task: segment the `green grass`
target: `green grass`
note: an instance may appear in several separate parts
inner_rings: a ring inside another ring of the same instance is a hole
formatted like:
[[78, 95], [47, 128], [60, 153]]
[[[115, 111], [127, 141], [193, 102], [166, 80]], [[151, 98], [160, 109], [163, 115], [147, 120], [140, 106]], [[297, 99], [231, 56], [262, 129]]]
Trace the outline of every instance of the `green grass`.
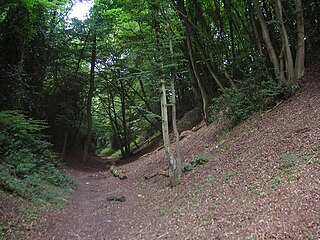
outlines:
[[312, 234], [306, 231], [305, 230], [304, 234], [306, 238], [306, 240], [310, 240], [315, 239], [315, 236]]
[[123, 156], [122, 155], [121, 150], [118, 150], [112, 154], [113, 159], [114, 158], [118, 158]]
[[274, 177], [272, 181], [272, 187], [274, 188], [278, 187], [278, 186], [281, 182], [282, 181], [282, 177], [278, 175]]
[[297, 162], [298, 160], [298, 158], [294, 156], [289, 154], [285, 154], [284, 156], [283, 154], [281, 158], [286, 161], [291, 162]]
[[318, 160], [316, 156], [310, 156], [307, 158], [306, 159], [307, 164], [311, 164], [310, 165], [314, 164], [318, 162]]
[[279, 169], [282, 174], [287, 174], [289, 175], [294, 174], [294, 165], [292, 164], [286, 164], [282, 166], [279, 168]]
[[222, 178], [223, 183], [225, 183], [233, 177], [237, 175], [237, 172], [233, 171], [230, 171], [226, 173], [223, 177], [223, 180]]
[[107, 156], [111, 155], [114, 151], [109, 147], [102, 149], [99, 154], [103, 156]]
[[[113, 158], [118, 158], [122, 156], [121, 151], [120, 149], [116, 151], [114, 150], [110, 147], [105, 147], [107, 148], [102, 149], [99, 154], [103, 156], [107, 156], [112, 155]], [[139, 136], [139, 137], [136, 138], [136, 140], [131, 142], [130, 145], [130, 149], [134, 149], [136, 146], [135, 141], [138, 145], [143, 139], [143, 138]]]
[[260, 197], [264, 197], [267, 196], [267, 192], [259, 190], [255, 185], [250, 185], [249, 188], [252, 193]]

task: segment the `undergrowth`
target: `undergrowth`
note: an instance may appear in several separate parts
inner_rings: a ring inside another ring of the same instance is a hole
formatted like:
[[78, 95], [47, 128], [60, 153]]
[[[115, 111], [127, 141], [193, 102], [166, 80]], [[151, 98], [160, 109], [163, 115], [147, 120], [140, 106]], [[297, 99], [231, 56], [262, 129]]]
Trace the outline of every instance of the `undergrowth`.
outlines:
[[[107, 156], [111, 155], [114, 158], [118, 158], [122, 157], [122, 154], [121, 149], [115, 150], [110, 146], [104, 148], [99, 151], [99, 155], [103, 156]], [[130, 142], [130, 148], [131, 150], [135, 148], [137, 144], [138, 144], [142, 141], [142, 137], [137, 137], [135, 140], [135, 141]], [[124, 146], [122, 150], [124, 151]]]
[[251, 63], [244, 64], [243, 68], [238, 70], [240, 71], [240, 79], [236, 81], [235, 80], [237, 88], [230, 88], [223, 90], [221, 95], [213, 99], [213, 102], [210, 108], [212, 121], [218, 120], [222, 116], [228, 124], [232, 127], [247, 119], [251, 113], [265, 107], [271, 107], [276, 105], [277, 101], [283, 100], [289, 98], [292, 94], [294, 89], [292, 84], [282, 82], [278, 83], [269, 77], [269, 73], [262, 60]]
[[201, 154], [194, 157], [189, 161], [187, 163], [183, 164], [182, 168], [182, 172], [185, 172], [190, 171], [197, 167], [197, 166], [205, 164], [211, 160], [212, 159], [211, 156], [207, 155], [206, 155]]
[[46, 140], [46, 136], [41, 133], [48, 127], [44, 122], [27, 118], [25, 115], [16, 111], [2, 111], [0, 114], [0, 188], [5, 191], [36, 203], [40, 203], [43, 205], [54, 205], [63, 203], [62, 196], [73, 189], [74, 181], [61, 169], [51, 149], [51, 144]]

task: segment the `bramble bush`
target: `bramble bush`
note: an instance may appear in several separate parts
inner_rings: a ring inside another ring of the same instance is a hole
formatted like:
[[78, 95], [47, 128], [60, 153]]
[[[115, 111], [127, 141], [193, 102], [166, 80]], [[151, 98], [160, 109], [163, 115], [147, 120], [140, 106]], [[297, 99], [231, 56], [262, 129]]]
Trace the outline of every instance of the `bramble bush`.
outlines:
[[74, 183], [72, 179], [61, 169], [51, 149], [51, 144], [46, 140], [46, 136], [42, 133], [47, 127], [43, 121], [35, 120], [27, 118], [24, 114], [16, 111], [2, 111], [0, 114], [0, 188], [4, 190], [36, 202], [40, 202], [52, 204], [57, 204], [62, 203], [61, 196], [72, 190]]

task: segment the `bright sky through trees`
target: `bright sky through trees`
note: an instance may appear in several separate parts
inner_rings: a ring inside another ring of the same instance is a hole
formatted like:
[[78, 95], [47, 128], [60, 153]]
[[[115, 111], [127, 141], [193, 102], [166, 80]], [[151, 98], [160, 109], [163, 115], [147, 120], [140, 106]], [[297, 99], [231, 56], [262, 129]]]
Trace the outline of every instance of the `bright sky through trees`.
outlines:
[[77, 18], [82, 21], [86, 19], [88, 16], [90, 9], [93, 5], [94, 0], [89, 0], [85, 1], [85, 0], [83, 1], [76, 1], [76, 2], [72, 8], [69, 17], [72, 18]]

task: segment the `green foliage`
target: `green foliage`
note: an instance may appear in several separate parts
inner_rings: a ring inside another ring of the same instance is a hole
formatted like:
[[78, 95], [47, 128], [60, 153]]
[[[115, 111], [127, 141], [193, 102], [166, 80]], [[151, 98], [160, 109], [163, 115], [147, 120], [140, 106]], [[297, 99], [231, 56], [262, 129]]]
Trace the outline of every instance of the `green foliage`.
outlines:
[[22, 114], [16, 111], [2, 111], [0, 114], [0, 152], [1, 156], [0, 169], [0, 188], [34, 201], [46, 202], [55, 204], [60, 203], [59, 196], [72, 189], [73, 182], [59, 167], [51, 150], [51, 144], [45, 141], [45, 136], [41, 133], [46, 127], [45, 122], [29, 119]]
[[304, 234], [306, 238], [306, 240], [310, 240], [315, 239], [315, 236], [312, 234], [306, 231], [305, 230]]
[[118, 158], [122, 156], [121, 150], [118, 150], [112, 154], [113, 159], [114, 158]]
[[264, 197], [268, 195], [267, 194], [265, 191], [262, 191], [258, 189], [257, 188], [255, 185], [250, 185], [252, 186], [249, 186], [251, 192], [260, 197]]
[[294, 162], [298, 161], [297, 157], [296, 157], [292, 155], [283, 155], [281, 158], [286, 161], [293, 162]]
[[256, 63], [247, 63], [249, 67], [244, 67], [241, 71], [240, 76], [244, 76], [240, 80], [236, 81], [237, 89], [229, 88], [223, 91], [221, 95], [213, 99], [213, 102], [211, 108], [211, 116], [212, 120], [218, 120], [219, 116], [223, 115], [223, 116], [231, 127], [236, 125], [240, 122], [246, 120], [252, 112], [256, 111], [264, 107], [270, 107], [276, 104], [278, 100], [287, 99], [293, 92], [293, 86], [288, 84], [278, 83], [270, 79], [265, 64], [260, 60], [256, 60]]
[[272, 181], [272, 187], [275, 188], [280, 184], [282, 180], [281, 176], [278, 175], [274, 177]]
[[272, 180], [271, 184], [273, 188], [275, 188], [284, 180], [290, 181], [294, 179], [294, 174], [297, 173], [296, 169], [298, 158], [292, 155], [289, 154], [285, 154], [281, 156], [281, 159], [285, 161], [285, 164], [284, 164], [278, 168], [277, 174]]
[[212, 157], [208, 155], [204, 155], [200, 154], [202, 155], [198, 155], [193, 158], [188, 162], [182, 166], [182, 172], [185, 172], [193, 170], [196, 167], [200, 165], [202, 165], [208, 163], [212, 158]]
[[287, 164], [280, 167], [280, 169], [281, 173], [286, 174], [293, 174], [294, 172], [294, 165], [290, 164]]
[[234, 171], [230, 171], [228, 172], [224, 175], [223, 180], [224, 183], [228, 181], [229, 179], [237, 175], [238, 174]]
[[106, 147], [108, 148], [105, 148], [100, 151], [100, 155], [105, 156], [111, 155], [113, 152], [113, 151], [110, 147]]

